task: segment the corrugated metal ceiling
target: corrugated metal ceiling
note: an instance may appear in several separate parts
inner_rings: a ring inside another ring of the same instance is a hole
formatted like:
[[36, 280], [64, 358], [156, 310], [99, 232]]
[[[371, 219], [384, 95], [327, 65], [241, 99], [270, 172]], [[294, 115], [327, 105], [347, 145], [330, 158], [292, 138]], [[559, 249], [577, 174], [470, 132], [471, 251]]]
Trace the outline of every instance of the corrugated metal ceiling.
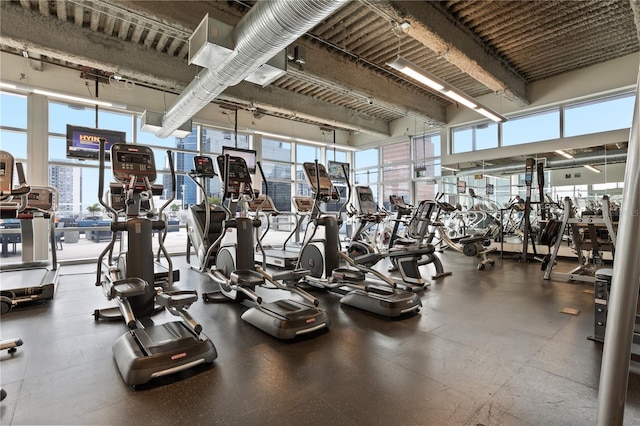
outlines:
[[[528, 83], [637, 52], [640, 47], [629, 1], [465, 1], [429, 2], [432, 13], [439, 13], [518, 78]], [[400, 13], [392, 13], [404, 3], [362, 0], [349, 2], [308, 34], [307, 39], [334, 55], [338, 55], [396, 82], [426, 100], [446, 105], [449, 101], [400, 76], [385, 64], [400, 54], [473, 97], [491, 93], [491, 89], [448, 61], [447, 55], [435, 52], [398, 28], [403, 18]], [[221, 14], [238, 19], [254, 4], [247, 1], [225, 2], [123, 2], [108, 0], [79, 1], [14, 0], [1, 4], [19, 5], [46, 18], [74, 24], [81, 27], [186, 61], [188, 54], [188, 37], [206, 9], [213, 18]], [[319, 100], [388, 122], [407, 115], [407, 107], [384, 102], [372, 103], [363, 91], [353, 91], [341, 80], [328, 80], [305, 73], [303, 68], [290, 67], [290, 71], [274, 83], [275, 87]], [[34, 58], [73, 67], [83, 67], [82, 63], [60, 54], [45, 54]], [[153, 3], [162, 12], [162, 17], [135, 7], [151, 8]], [[2, 50], [16, 52], [16, 47], [2, 45]], [[135, 81], [139, 84], [157, 85], [151, 82]], [[273, 111], [274, 115], [283, 116], [283, 112]], [[322, 117], [318, 117], [317, 124], [323, 125]], [[307, 117], [303, 121], [314, 122]], [[263, 113], [272, 113], [266, 108]]]

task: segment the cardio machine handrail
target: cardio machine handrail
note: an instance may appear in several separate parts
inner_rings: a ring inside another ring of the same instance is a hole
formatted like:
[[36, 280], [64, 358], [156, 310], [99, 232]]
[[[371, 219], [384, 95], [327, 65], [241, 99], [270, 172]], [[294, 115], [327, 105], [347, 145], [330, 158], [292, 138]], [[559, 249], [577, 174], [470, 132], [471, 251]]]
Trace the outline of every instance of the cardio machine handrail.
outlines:
[[[98, 199], [100, 203], [105, 209], [111, 213], [112, 220], [112, 224], [117, 224], [118, 212], [104, 200], [104, 184], [105, 162], [105, 149], [107, 140], [104, 138], [99, 138], [99, 170], [98, 193]], [[100, 254], [98, 257], [95, 286], [102, 286], [102, 265], [105, 255], [109, 254], [109, 263], [111, 263], [112, 256], [117, 236], [116, 232], [112, 232], [111, 240]]]
[[[256, 209], [255, 216], [256, 220], [259, 220], [259, 214], [267, 200], [268, 194], [268, 184], [264, 173], [260, 161], [257, 161], [256, 164], [260, 172], [261, 177], [263, 182], [265, 186], [265, 195], [262, 201]], [[258, 235], [258, 228], [255, 229], [256, 235], [257, 245], [262, 255], [262, 269], [266, 271], [266, 255], [261, 239]], [[267, 226], [269, 226], [269, 219], [267, 216]]]
[[[210, 210], [210, 204], [207, 193], [206, 188], [206, 180], [204, 184], [195, 179], [199, 177], [206, 179], [206, 175], [196, 173], [196, 170], [192, 169], [187, 175], [191, 178], [194, 183], [199, 187], [202, 192], [203, 196], [203, 201], [205, 209], [205, 224], [203, 232], [203, 236], [208, 236], [209, 232], [211, 219]], [[214, 171], [214, 177], [218, 176]]]
[[341, 166], [345, 180], [347, 188], [347, 196], [345, 200], [345, 202], [341, 207], [338, 212], [338, 217], [341, 217], [342, 210], [347, 208], [346, 207], [347, 203], [351, 200], [352, 192], [350, 181], [348, 175], [345, 164], [342, 164]]
[[[168, 159], [172, 185], [170, 198], [162, 205], [158, 211], [158, 218], [164, 222], [164, 228], [163, 232], [158, 232], [158, 237], [159, 249], [163, 254], [167, 262], [167, 287], [168, 291], [172, 291], [173, 281], [173, 263], [164, 245], [164, 240], [166, 236], [168, 227], [168, 220], [163, 210], [175, 200], [176, 192], [176, 180], [175, 169], [172, 152], [170, 149], [166, 151]], [[159, 252], [157, 256], [157, 261], [159, 261]]]

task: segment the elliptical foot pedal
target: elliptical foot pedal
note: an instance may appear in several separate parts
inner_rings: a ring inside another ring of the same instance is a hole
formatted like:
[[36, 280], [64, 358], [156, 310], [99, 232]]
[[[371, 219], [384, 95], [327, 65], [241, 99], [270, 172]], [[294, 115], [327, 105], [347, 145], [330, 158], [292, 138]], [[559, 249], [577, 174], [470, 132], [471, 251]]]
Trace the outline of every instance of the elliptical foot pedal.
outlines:
[[342, 281], [346, 282], [359, 283], [365, 280], [365, 273], [361, 271], [352, 269], [344, 268], [335, 268], [332, 273], [332, 278], [336, 281]]
[[310, 271], [303, 269], [297, 269], [288, 271], [287, 270], [275, 272], [272, 276], [272, 278], [278, 281], [289, 282], [296, 282], [300, 280], [306, 276], [310, 274]]
[[126, 298], [137, 296], [144, 294], [146, 290], [148, 285], [146, 281], [136, 277], [133, 277], [120, 280], [116, 280], [111, 283], [109, 290], [109, 294], [111, 298], [117, 297]]
[[264, 276], [257, 272], [252, 270], [236, 270], [231, 273], [230, 277], [230, 281], [232, 284], [251, 288], [264, 283]]
[[197, 292], [193, 291], [172, 291], [170, 292], [165, 292], [159, 293], [156, 297], [156, 301], [162, 306], [168, 308], [172, 307], [185, 306], [189, 306], [198, 300]]

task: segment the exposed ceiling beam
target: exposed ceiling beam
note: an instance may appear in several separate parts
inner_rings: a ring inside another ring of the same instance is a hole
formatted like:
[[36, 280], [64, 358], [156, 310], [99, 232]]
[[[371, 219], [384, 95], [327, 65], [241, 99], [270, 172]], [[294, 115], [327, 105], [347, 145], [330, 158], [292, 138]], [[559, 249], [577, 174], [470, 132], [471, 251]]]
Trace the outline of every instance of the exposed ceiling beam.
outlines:
[[407, 34], [440, 55], [446, 60], [495, 92], [503, 95], [518, 106], [525, 106], [529, 104], [527, 97], [527, 89], [525, 80], [510, 70], [507, 65], [491, 53], [476, 40], [446, 17], [436, 5], [426, 1], [389, 1], [387, 2], [377, 2], [370, 6], [398, 19], [399, 23], [406, 20], [410, 25]]
[[[406, 115], [439, 125], [446, 123], [445, 105], [438, 99], [419, 96], [415, 92], [391, 79], [386, 77], [363, 65], [353, 58], [349, 58], [321, 46], [303, 37], [294, 44], [306, 48], [306, 62], [300, 70], [292, 70], [292, 74], [301, 73], [328, 82], [341, 81], [344, 91], [362, 98], [369, 98], [382, 105]], [[238, 9], [239, 5], [226, 2], [214, 2], [190, 1], [188, 8], [161, 1], [124, 1], [117, 2], [119, 6], [134, 10], [142, 15], [166, 21], [176, 22], [187, 28], [195, 28], [207, 12], [212, 17], [228, 25], [235, 26], [242, 17], [242, 12]]]
[[[165, 89], [172, 92], [181, 91], [194, 77], [199, 70], [194, 66], [190, 66], [184, 61], [142, 46], [55, 19], [43, 17], [19, 6], [3, 3], [0, 19], [2, 30], [0, 34], [0, 44], [114, 73], [118, 73], [134, 81], [143, 81], [152, 86]], [[287, 111], [296, 112], [310, 119], [315, 116], [319, 122], [381, 135], [389, 135], [389, 126], [387, 122], [315, 99], [301, 95], [296, 95], [282, 89], [272, 88], [264, 88], [248, 83], [242, 83], [226, 90], [223, 94], [245, 102], [277, 107], [278, 112]]]
[[340, 85], [332, 84], [339, 90], [345, 93], [351, 93], [355, 96], [370, 98], [374, 103], [378, 103], [392, 109], [394, 108], [409, 116], [442, 125], [446, 123], [446, 113], [444, 104], [435, 98], [421, 96], [416, 92], [377, 72], [368, 67], [358, 63], [354, 60], [329, 51], [329, 50], [307, 40], [299, 39], [294, 45], [305, 47], [306, 52], [305, 56], [306, 62], [299, 70], [291, 70], [292, 74], [300, 73], [329, 82], [340, 81]]
[[635, 24], [638, 36], [638, 40], [640, 41], [640, 0], [629, 0], [630, 2], [631, 8], [633, 12]]

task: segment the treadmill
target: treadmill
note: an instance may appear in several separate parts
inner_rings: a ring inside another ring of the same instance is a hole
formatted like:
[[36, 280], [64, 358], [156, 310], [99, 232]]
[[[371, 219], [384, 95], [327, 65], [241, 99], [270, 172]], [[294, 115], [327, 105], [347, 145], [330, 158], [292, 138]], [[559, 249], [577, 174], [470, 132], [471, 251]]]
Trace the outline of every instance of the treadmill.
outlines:
[[[48, 300], [53, 298], [58, 277], [58, 269], [55, 239], [55, 221], [58, 199], [58, 194], [55, 188], [46, 186], [38, 187], [29, 187], [25, 182], [24, 175], [21, 163], [15, 163], [14, 157], [6, 151], [0, 151], [0, 216], [4, 219], [14, 219], [20, 221], [21, 255], [21, 264], [0, 265], [0, 296], [3, 296], [1, 306], [0, 313], [4, 314], [14, 307], [22, 303]], [[44, 222], [48, 230], [48, 245], [51, 251], [51, 262], [48, 258], [48, 249], [46, 259], [38, 259], [34, 237], [38, 228]], [[20, 186], [13, 188], [14, 171], [18, 176]]]

